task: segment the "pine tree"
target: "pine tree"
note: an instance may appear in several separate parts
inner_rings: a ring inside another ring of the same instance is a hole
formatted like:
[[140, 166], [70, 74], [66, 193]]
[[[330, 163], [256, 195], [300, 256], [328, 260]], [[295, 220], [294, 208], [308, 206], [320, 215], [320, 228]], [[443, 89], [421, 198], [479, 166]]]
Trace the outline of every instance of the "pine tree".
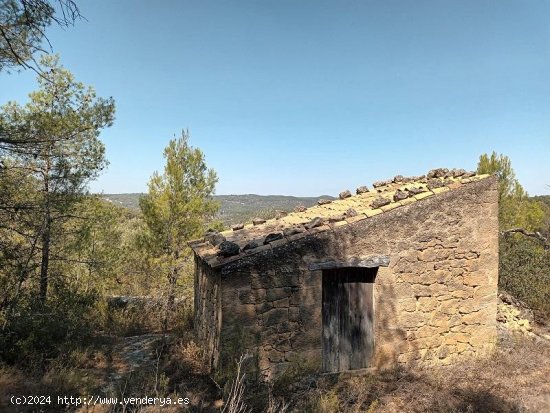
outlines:
[[213, 199], [217, 177], [215, 171], [207, 168], [202, 151], [189, 145], [189, 132], [183, 131], [181, 137], [171, 140], [163, 152], [166, 162], [162, 175], [155, 172], [149, 181], [147, 194], [140, 199], [140, 206], [148, 231], [148, 245], [151, 253], [167, 277], [169, 289], [168, 294], [168, 311], [173, 307], [178, 280], [190, 256], [190, 249], [187, 245], [188, 241], [201, 236], [219, 208], [219, 203]]
[[540, 202], [530, 200], [527, 193], [516, 178], [515, 173], [512, 167], [510, 158], [504, 155], [493, 152], [490, 156], [484, 153], [480, 156], [477, 169], [477, 173], [482, 174], [496, 174], [499, 179], [499, 222], [501, 230], [505, 231], [514, 228], [522, 228], [528, 231], [532, 231], [539, 230], [543, 224], [544, 218], [544, 210]]
[[[30, 94], [30, 101], [23, 106], [11, 101], [0, 109], [0, 127], [8, 137], [13, 135], [16, 144], [5, 143], [0, 149], [0, 155], [4, 165], [24, 175], [26, 182], [32, 182], [35, 188], [16, 204], [9, 199], [1, 200], [4, 212], [15, 213], [24, 205], [29, 212], [27, 221], [34, 223], [25, 232], [31, 238], [37, 233], [40, 256], [39, 298], [42, 303], [47, 299], [48, 277], [51, 259], [62, 259], [62, 251], [55, 251], [56, 243], [63, 239], [62, 224], [73, 217], [69, 211], [87, 191], [87, 184], [96, 177], [107, 164], [104, 145], [99, 139], [100, 130], [111, 125], [114, 119], [114, 103], [112, 99], [97, 98], [94, 89], [76, 81], [71, 73], [60, 65], [58, 56], [44, 56], [39, 63], [48, 70], [38, 78], [40, 89]], [[9, 176], [4, 172], [0, 178]]]

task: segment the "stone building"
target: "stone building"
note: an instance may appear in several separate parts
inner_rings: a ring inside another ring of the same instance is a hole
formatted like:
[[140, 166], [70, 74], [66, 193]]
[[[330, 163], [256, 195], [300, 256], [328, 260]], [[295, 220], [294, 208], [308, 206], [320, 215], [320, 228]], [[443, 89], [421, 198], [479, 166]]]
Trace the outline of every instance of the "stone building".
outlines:
[[425, 366], [450, 363], [490, 352], [496, 341], [498, 261], [498, 184], [497, 177], [441, 168], [431, 171], [425, 176], [406, 178], [398, 175], [392, 180], [374, 183], [372, 189], [359, 187], [355, 196], [345, 190], [337, 200], [321, 200], [311, 208], [297, 207], [294, 213], [280, 213], [278, 218], [266, 221], [261, 220], [220, 233], [208, 231], [204, 238], [190, 243], [195, 255], [195, 317], [197, 334], [213, 372], [226, 370], [241, 353], [254, 355], [250, 368], [261, 380], [272, 379], [294, 364], [320, 371], [333, 372], [365, 368], [385, 368], [396, 364]]

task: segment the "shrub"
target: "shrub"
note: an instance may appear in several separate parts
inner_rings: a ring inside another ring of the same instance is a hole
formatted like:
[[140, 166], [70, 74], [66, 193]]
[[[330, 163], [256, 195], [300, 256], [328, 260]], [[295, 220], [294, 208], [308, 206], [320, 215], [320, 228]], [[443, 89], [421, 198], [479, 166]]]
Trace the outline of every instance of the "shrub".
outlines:
[[513, 235], [501, 238], [500, 242], [499, 287], [525, 303], [534, 310], [535, 318], [539, 321], [550, 318], [550, 251], [544, 249], [538, 241], [519, 235]]
[[47, 359], [55, 358], [61, 354], [69, 353], [70, 349], [74, 348], [86, 342], [92, 334], [94, 329], [92, 310], [97, 298], [95, 292], [85, 293], [76, 291], [62, 284], [53, 285], [51, 297], [43, 306], [32, 296], [22, 297], [15, 310], [5, 322], [5, 326], [0, 334], [0, 360], [8, 364], [26, 367], [43, 367]]

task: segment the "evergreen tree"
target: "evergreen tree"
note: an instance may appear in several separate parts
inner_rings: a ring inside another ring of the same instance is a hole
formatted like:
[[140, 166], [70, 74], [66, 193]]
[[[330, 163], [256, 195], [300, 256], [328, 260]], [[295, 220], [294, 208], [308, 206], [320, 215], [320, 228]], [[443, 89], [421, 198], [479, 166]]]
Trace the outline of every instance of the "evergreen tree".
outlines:
[[[42, 68], [35, 62], [35, 53], [40, 52], [45, 52], [44, 43], [50, 44], [45, 32], [46, 28], [53, 23], [63, 27], [71, 25], [81, 16], [76, 3], [71, 0], [0, 0], [0, 72], [5, 69], [9, 70], [13, 68], [30, 68], [38, 72]], [[0, 142], [2, 137], [0, 134]]]
[[166, 162], [163, 174], [154, 173], [148, 184], [148, 193], [140, 198], [140, 206], [147, 229], [149, 250], [160, 268], [166, 274], [169, 286], [168, 297], [168, 311], [172, 308], [175, 297], [177, 284], [183, 269], [189, 261], [190, 249], [187, 245], [188, 241], [203, 235], [207, 225], [219, 208], [219, 203], [213, 199], [217, 177], [215, 171], [207, 168], [203, 154], [200, 150], [189, 145], [189, 134], [185, 130], [179, 138], [171, 140], [163, 152]]
[[[18, 195], [20, 199], [16, 202], [10, 198], [0, 200], [5, 219], [24, 208], [28, 212], [26, 221], [30, 224], [19, 234], [25, 234], [32, 242], [37, 235], [36, 244], [39, 250], [40, 274], [39, 298], [42, 302], [46, 301], [50, 261], [63, 259], [63, 251], [57, 246], [64, 236], [62, 229], [63, 223], [74, 218], [70, 210], [86, 192], [88, 182], [94, 179], [107, 164], [104, 146], [98, 136], [102, 129], [111, 125], [114, 118], [114, 103], [112, 99], [97, 98], [93, 89], [76, 81], [71, 73], [60, 65], [58, 56], [44, 56], [39, 63], [48, 70], [38, 77], [40, 88], [30, 94], [30, 101], [23, 106], [11, 101], [0, 109], [0, 128], [17, 141], [16, 145], [6, 144], [0, 147], [0, 154], [4, 167], [0, 177], [6, 183], [10, 175], [5, 170], [11, 169], [24, 176], [25, 180], [34, 186], [34, 191]], [[17, 186], [16, 180], [10, 184]], [[7, 226], [15, 231], [14, 226]]]
[[544, 219], [544, 209], [540, 202], [530, 200], [527, 193], [516, 178], [509, 157], [493, 152], [490, 156], [486, 154], [482, 154], [479, 159], [477, 170], [477, 174], [497, 174], [499, 181], [499, 222], [501, 230], [505, 231], [514, 228], [522, 228], [528, 231], [533, 231], [538, 230], [542, 227]]

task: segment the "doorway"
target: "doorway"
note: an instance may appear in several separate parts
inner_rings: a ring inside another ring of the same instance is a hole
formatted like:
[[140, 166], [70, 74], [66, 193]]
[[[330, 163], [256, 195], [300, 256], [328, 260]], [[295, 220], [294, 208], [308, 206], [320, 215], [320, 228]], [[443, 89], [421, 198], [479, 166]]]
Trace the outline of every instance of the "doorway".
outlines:
[[373, 322], [374, 318], [373, 287], [375, 278], [378, 268], [347, 267], [322, 270], [322, 309], [323, 331], [323, 371], [328, 372], [334, 372], [366, 368], [370, 366], [374, 350], [374, 329]]

